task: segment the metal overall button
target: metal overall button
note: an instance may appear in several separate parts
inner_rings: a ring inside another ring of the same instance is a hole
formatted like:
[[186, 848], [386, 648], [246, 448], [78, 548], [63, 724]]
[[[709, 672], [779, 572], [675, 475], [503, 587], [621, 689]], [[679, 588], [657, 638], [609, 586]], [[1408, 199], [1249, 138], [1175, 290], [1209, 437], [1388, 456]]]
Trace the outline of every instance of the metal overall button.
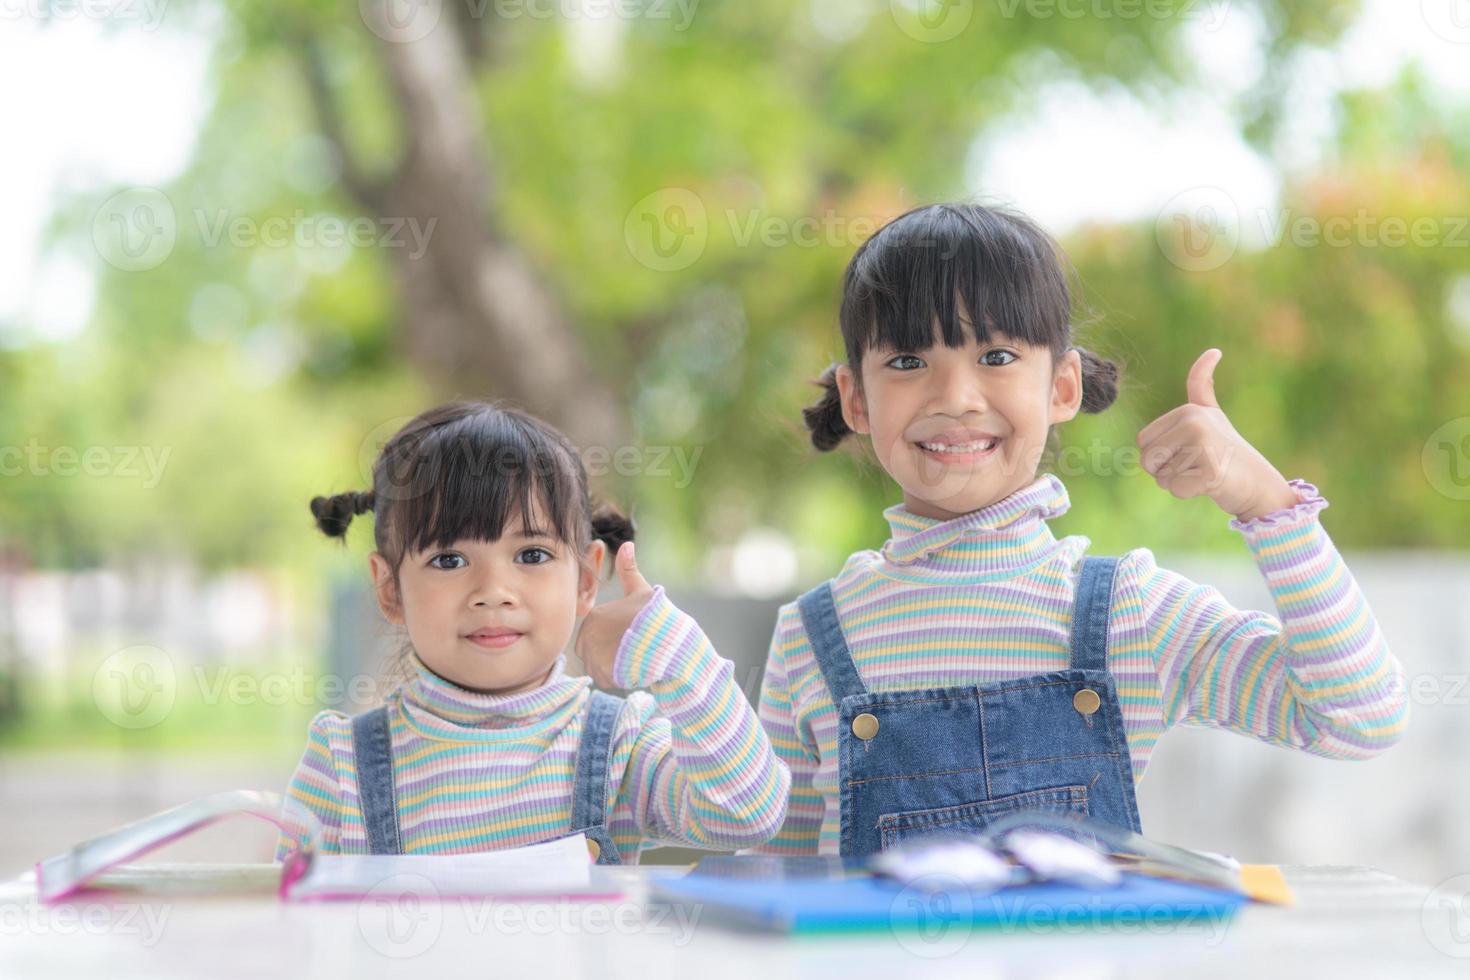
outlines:
[[1085, 716], [1089, 716], [1098, 711], [1101, 703], [1099, 695], [1092, 688], [1083, 688], [1076, 692], [1072, 700], [1073, 705], [1076, 711]]
[[876, 736], [880, 726], [877, 717], [870, 713], [865, 712], [856, 716], [852, 721], [851, 730], [856, 737], [865, 741], [870, 740]]
[[589, 837], [586, 841], [587, 848], [591, 858], [595, 861], [599, 859], [601, 852], [600, 843]]

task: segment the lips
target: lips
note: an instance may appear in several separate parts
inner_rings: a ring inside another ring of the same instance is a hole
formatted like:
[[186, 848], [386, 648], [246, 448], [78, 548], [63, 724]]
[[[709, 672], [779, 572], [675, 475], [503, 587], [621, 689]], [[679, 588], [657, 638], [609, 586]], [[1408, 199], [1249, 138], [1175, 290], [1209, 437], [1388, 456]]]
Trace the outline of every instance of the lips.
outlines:
[[490, 649], [499, 649], [512, 645], [524, 634], [519, 631], [501, 627], [495, 628], [484, 628], [467, 635], [465, 639], [479, 646]]
[[1003, 440], [1001, 436], [977, 430], [961, 429], [939, 433], [914, 443], [926, 457], [948, 463], [979, 461], [993, 454]]

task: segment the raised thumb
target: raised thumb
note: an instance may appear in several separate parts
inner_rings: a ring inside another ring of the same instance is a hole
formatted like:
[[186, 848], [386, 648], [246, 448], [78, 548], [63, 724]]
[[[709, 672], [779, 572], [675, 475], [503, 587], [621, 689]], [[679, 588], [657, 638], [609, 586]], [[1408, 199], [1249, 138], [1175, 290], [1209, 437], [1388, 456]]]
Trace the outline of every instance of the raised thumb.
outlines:
[[1187, 384], [1188, 399], [1190, 403], [1207, 407], [1219, 407], [1214, 388], [1213, 371], [1223, 356], [1219, 349], [1211, 348], [1200, 355], [1190, 369]]
[[625, 595], [629, 595], [649, 588], [648, 584], [639, 571], [637, 565], [633, 542], [629, 541], [624, 543], [619, 549], [615, 558], [615, 567]]

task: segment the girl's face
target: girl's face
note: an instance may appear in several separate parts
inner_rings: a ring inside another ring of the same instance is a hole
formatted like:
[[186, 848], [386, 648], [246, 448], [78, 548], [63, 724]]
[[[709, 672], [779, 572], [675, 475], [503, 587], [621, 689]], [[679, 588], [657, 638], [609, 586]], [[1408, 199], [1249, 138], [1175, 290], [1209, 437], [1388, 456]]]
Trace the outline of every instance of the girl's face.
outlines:
[[869, 349], [861, 363], [861, 385], [848, 365], [839, 366], [837, 376], [844, 418], [852, 431], [869, 434], [879, 462], [903, 489], [905, 506], [915, 514], [945, 521], [997, 502], [1034, 481], [1050, 426], [1073, 418], [1081, 407], [1081, 357], [1071, 349], [1054, 368], [1051, 350], [1018, 342], [992, 330], [988, 343], [978, 344], [968, 332], [966, 345], [953, 349], [940, 342], [921, 350]]
[[430, 670], [462, 688], [505, 696], [533, 689], [545, 682], [557, 657], [564, 652], [578, 617], [586, 615], [595, 604], [604, 544], [594, 541], [580, 557], [571, 546], [541, 529], [549, 526], [538, 517], [532, 521], [533, 534], [525, 535], [519, 515], [512, 515], [499, 541], [462, 540], [447, 548], [404, 554], [395, 587], [390, 563], [377, 551], [369, 557], [380, 607], [390, 623], [405, 624], [417, 655]]

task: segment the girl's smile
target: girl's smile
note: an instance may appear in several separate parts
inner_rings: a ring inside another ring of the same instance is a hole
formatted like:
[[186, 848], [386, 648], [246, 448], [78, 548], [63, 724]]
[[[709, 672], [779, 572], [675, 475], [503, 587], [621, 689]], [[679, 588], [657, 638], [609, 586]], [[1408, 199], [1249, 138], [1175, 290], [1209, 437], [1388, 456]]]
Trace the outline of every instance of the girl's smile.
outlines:
[[945, 465], [972, 464], [988, 458], [998, 449], [1003, 437], [968, 429], [951, 429], [916, 441], [915, 445], [928, 457]]

